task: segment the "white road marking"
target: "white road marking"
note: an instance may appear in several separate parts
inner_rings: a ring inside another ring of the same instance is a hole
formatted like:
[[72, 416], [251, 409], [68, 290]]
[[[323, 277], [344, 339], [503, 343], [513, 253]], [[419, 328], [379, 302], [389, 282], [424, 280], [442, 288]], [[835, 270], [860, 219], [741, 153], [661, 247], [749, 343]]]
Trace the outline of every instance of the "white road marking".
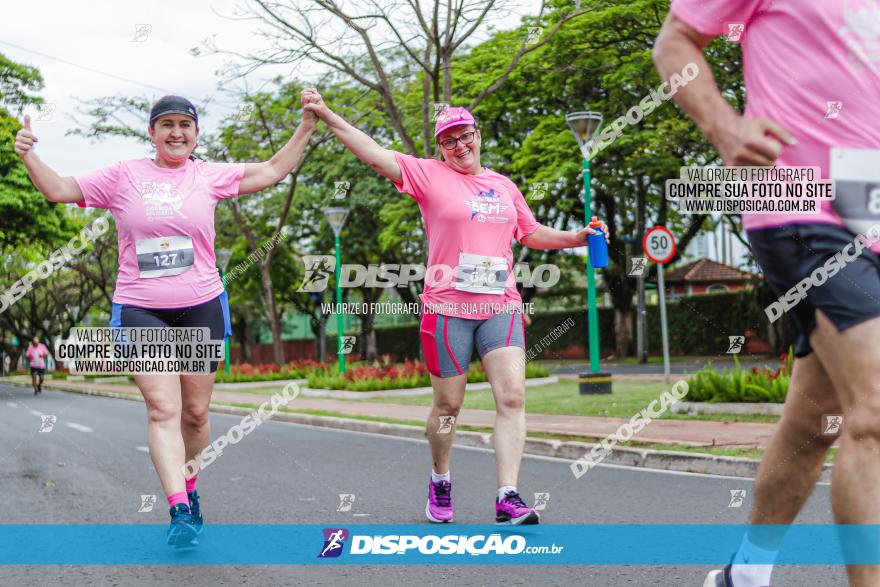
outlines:
[[7, 406], [11, 408], [17, 408], [18, 406], [18, 404], [14, 402], [7, 402]]
[[40, 417], [44, 415], [43, 413], [36, 410], [29, 410], [29, 413], [35, 416]]
[[142, 452], [149, 453], [149, 447], [145, 446], [137, 446], [136, 449], [137, 450]]
[[89, 427], [76, 423], [65, 423], [65, 425], [73, 429], [83, 432], [93, 432], [93, 429]]

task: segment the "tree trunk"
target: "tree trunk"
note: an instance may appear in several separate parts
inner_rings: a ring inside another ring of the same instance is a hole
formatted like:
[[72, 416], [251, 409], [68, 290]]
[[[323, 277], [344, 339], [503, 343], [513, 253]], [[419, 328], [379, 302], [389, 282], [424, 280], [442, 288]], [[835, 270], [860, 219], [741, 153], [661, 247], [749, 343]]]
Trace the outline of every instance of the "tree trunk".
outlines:
[[319, 361], [323, 362], [327, 360], [326, 351], [326, 320], [322, 319], [319, 324], [318, 343], [318, 351]]
[[625, 308], [619, 308], [615, 307], [614, 312], [615, 336], [615, 353], [617, 357], [625, 357], [629, 355], [629, 351], [631, 347], [633, 338], [632, 315], [629, 307]]
[[243, 360], [248, 363], [254, 364], [253, 352], [254, 346], [256, 343], [256, 338], [254, 333], [248, 322], [244, 321], [243, 329], [242, 346], [241, 344]]
[[285, 361], [282, 341], [281, 338], [281, 326], [274, 300], [274, 290], [269, 271], [269, 267], [264, 263], [259, 263], [260, 272], [264, 295], [273, 341], [273, 360], [279, 366], [284, 365]]
[[374, 327], [375, 314], [366, 314], [361, 318], [362, 328], [362, 335], [364, 338], [364, 347], [365, 357], [367, 361], [374, 361], [377, 357], [377, 348], [376, 335]]

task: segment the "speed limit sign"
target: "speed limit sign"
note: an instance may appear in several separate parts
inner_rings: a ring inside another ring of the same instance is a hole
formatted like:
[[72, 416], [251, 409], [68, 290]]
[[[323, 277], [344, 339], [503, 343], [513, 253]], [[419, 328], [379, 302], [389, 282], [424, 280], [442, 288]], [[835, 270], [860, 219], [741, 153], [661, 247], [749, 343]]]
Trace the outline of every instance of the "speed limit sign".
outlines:
[[654, 226], [644, 235], [643, 242], [643, 250], [648, 258], [656, 263], [661, 264], [668, 263], [674, 256], [676, 252], [676, 245], [674, 235], [664, 226]]
[[672, 233], [664, 226], [656, 226], [647, 231], [643, 239], [643, 249], [647, 257], [657, 264], [657, 274], [661, 327], [661, 339], [663, 348], [664, 368], [665, 380], [668, 384], [670, 377], [670, 369], [668, 335], [666, 314], [665, 291], [663, 272], [663, 264], [668, 263], [675, 256], [676, 248], [675, 239]]

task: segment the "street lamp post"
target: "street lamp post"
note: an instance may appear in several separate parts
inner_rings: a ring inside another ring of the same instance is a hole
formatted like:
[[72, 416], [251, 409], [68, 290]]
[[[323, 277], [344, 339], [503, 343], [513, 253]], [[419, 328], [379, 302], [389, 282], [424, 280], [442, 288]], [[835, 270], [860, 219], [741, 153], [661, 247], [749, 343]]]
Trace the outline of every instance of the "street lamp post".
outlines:
[[[611, 374], [600, 372], [599, 334], [596, 295], [595, 275], [588, 253], [586, 257], [588, 328], [588, 340], [590, 372], [579, 374], [580, 393], [611, 393]], [[594, 138], [602, 124], [603, 117], [601, 113], [590, 111], [580, 111], [567, 114], [565, 118], [576, 139], [582, 155], [583, 171], [585, 225], [589, 224], [592, 214], [590, 151], [594, 142]]]
[[[216, 252], [216, 257], [220, 268], [222, 285], [228, 297], [226, 274], [226, 269], [230, 260], [232, 255], [232, 251], [228, 249], [221, 249]], [[224, 369], [227, 374], [231, 373], [230, 337], [224, 336]]]
[[342, 304], [341, 273], [341, 240], [340, 235], [349, 213], [349, 209], [345, 208], [332, 207], [323, 209], [323, 210], [334, 233], [335, 240], [336, 270], [337, 328], [338, 333], [337, 348], [340, 375], [345, 373], [345, 355], [342, 351], [342, 342], [344, 335], [344, 317], [341, 311]]

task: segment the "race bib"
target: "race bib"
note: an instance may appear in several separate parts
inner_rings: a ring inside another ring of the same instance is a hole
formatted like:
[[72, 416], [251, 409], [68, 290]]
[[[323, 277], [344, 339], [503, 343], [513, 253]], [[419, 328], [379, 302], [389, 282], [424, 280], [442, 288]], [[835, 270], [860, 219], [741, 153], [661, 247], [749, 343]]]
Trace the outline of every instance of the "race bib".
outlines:
[[832, 148], [830, 152], [830, 177], [835, 180], [835, 199], [832, 203], [834, 209], [840, 216], [848, 229], [857, 234], [866, 234], [868, 228], [880, 221], [880, 150], [841, 148]]
[[456, 269], [455, 282], [455, 289], [472, 293], [503, 295], [505, 291], [508, 274], [508, 266], [505, 258], [465, 253], [460, 253], [459, 264]]
[[136, 241], [136, 251], [140, 278], [154, 278], [182, 274], [191, 269], [194, 263], [194, 255], [191, 237], [176, 235]]

